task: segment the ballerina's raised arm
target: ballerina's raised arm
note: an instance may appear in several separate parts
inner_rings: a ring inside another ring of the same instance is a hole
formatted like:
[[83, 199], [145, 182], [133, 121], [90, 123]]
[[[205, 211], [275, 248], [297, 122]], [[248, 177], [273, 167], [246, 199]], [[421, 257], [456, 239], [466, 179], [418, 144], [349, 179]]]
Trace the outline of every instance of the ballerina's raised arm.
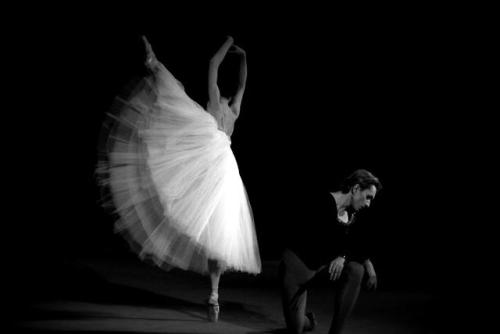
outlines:
[[241, 48], [233, 43], [233, 48], [228, 52], [234, 52], [240, 56], [240, 65], [239, 80], [238, 87], [237, 91], [232, 100], [230, 107], [233, 112], [238, 116], [239, 114], [242, 100], [246, 85], [247, 75], [247, 71], [246, 52]]
[[226, 55], [228, 51], [233, 44], [233, 38], [229, 35], [224, 43], [214, 55], [210, 60], [209, 65], [208, 82], [209, 104], [213, 107], [218, 108], [221, 102], [220, 90], [217, 83], [218, 79], [218, 73], [219, 67]]

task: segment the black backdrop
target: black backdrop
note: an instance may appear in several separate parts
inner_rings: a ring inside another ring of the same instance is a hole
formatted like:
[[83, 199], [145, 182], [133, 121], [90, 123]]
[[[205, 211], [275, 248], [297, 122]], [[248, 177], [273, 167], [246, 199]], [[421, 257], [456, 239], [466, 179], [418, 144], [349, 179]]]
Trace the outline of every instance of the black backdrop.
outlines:
[[[442, 213], [443, 207], [436, 198], [442, 189], [441, 181], [452, 177], [447, 161], [457, 148], [457, 107], [462, 106], [463, 97], [457, 87], [459, 60], [456, 55], [461, 32], [457, 26], [407, 13], [364, 21], [357, 18], [338, 20], [341, 15], [319, 10], [296, 11], [291, 14], [276, 10], [241, 12], [242, 8], [234, 8], [236, 17], [174, 9], [143, 6], [108, 10], [89, 8], [57, 8], [58, 13], [38, 15], [35, 9], [12, 25], [8, 67], [15, 72], [14, 91], [9, 97], [14, 106], [13, 119], [7, 122], [8, 146], [13, 163], [11, 205], [7, 209], [15, 214], [8, 225], [8, 247], [20, 273], [33, 273], [31, 264], [57, 263], [81, 257], [106, 255], [129, 256], [125, 243], [112, 231], [112, 219], [99, 205], [99, 193], [94, 176], [100, 125], [115, 96], [131, 81], [144, 74], [141, 35], [148, 36], [158, 57], [184, 85], [192, 98], [205, 106], [208, 59], [229, 34], [247, 51], [249, 75], [240, 118], [237, 122], [232, 146], [253, 207], [262, 258], [269, 261], [279, 258], [281, 236], [288, 225], [304, 223], [293, 220], [294, 205], [317, 188], [332, 186], [356, 167], [369, 169], [380, 178], [385, 188], [375, 201], [368, 220], [377, 247], [375, 265], [383, 285], [409, 289], [434, 288], [441, 281], [446, 245], [445, 235], [452, 232]], [[235, 64], [229, 60], [222, 70], [222, 86], [228, 87]]]

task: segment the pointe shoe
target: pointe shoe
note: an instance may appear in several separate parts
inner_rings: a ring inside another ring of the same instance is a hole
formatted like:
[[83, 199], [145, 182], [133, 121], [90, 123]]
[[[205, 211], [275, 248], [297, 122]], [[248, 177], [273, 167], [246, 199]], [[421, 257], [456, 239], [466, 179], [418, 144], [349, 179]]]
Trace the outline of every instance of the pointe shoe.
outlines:
[[219, 317], [220, 309], [220, 307], [217, 301], [215, 301], [209, 300], [207, 303], [208, 310], [207, 311], [208, 320], [211, 322], [217, 322]]
[[145, 46], [146, 52], [146, 56], [145, 65], [150, 68], [155, 68], [158, 64], [159, 63], [152, 49], [151, 45], [145, 36], [142, 36], [143, 41]]

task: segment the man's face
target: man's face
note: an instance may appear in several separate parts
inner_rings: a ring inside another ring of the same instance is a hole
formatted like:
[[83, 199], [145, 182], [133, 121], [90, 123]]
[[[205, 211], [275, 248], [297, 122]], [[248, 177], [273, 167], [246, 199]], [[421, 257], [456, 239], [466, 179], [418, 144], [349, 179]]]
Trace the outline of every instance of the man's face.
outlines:
[[355, 211], [358, 211], [364, 208], [368, 208], [371, 204], [371, 201], [375, 198], [377, 190], [375, 186], [373, 185], [370, 187], [366, 189], [362, 190], [359, 186], [360, 185], [355, 185], [352, 190], [352, 201], [351, 205]]

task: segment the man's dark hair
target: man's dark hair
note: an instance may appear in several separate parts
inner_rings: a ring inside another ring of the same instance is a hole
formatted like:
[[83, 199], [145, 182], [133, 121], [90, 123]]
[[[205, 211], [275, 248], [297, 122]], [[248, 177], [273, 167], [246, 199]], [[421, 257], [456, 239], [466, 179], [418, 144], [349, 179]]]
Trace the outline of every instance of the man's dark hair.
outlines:
[[364, 169], [358, 169], [348, 176], [342, 183], [339, 190], [343, 193], [347, 193], [351, 190], [354, 185], [358, 184], [362, 190], [369, 189], [372, 185], [375, 186], [378, 192], [382, 189], [382, 185], [377, 177], [368, 171]]

